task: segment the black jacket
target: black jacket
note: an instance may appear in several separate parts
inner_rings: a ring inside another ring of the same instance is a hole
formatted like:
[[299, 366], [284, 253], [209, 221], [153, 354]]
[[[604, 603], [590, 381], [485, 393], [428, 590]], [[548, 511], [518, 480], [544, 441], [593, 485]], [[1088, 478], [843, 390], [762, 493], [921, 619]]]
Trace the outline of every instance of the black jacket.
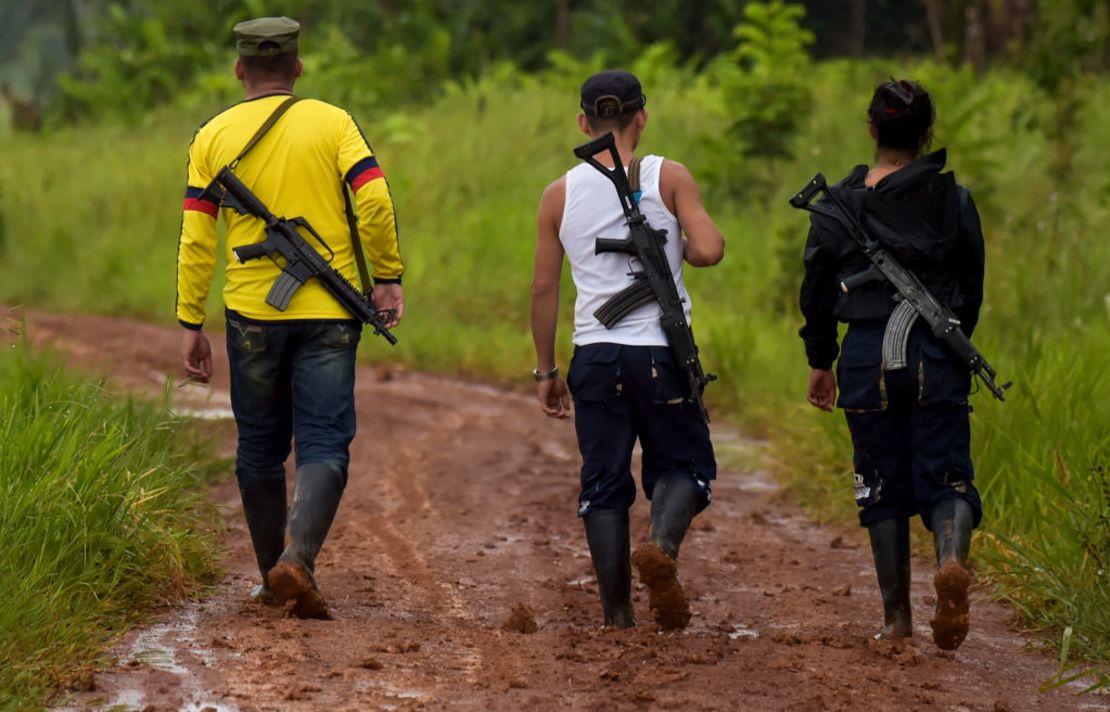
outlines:
[[[958, 185], [952, 172], [942, 173], [947, 156], [943, 149], [922, 157], [880, 181], [873, 189], [865, 187], [868, 166], [857, 166], [843, 181], [831, 187], [862, 215], [866, 215], [880, 242], [940, 300], [955, 312], [969, 338], [976, 325], [983, 297], [984, 243], [979, 216], [968, 190]], [[800, 307], [806, 323], [800, 330], [811, 368], [830, 369], [838, 354], [837, 322], [886, 321], [896, 305], [892, 286], [875, 281], [845, 293], [838, 287], [842, 279], [868, 269], [869, 261], [855, 241], [839, 223], [813, 213], [804, 256], [805, 274], [800, 293]]]

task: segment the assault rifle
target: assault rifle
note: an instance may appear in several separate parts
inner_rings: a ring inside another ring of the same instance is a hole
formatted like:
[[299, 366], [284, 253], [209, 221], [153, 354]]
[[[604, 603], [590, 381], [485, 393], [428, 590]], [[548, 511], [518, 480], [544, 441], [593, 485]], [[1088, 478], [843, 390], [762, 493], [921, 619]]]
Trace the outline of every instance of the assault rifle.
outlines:
[[[610, 329], [636, 308], [654, 301], [662, 308], [660, 322], [671, 352], [687, 376], [691, 393], [690, 400], [697, 405], [705, 422], [709, 423], [709, 415], [701, 397], [706, 385], [717, 378], [714, 374], [706, 374], [701, 365], [692, 331], [686, 319], [682, 299], [677, 290], [668, 259], [663, 247], [666, 242], [666, 230], [654, 230], [640, 211], [611, 132], [573, 149], [575, 155], [599, 171], [614, 184], [630, 231], [629, 239], [596, 238], [595, 254], [622, 253], [637, 258], [642, 266], [641, 270], [632, 272], [633, 282], [593, 313], [605, 327]], [[609, 151], [615, 168], [609, 169], [594, 157], [604, 151]]]
[[[896, 291], [898, 304], [888, 323], [883, 345], [883, 367], [892, 370], [905, 367], [905, 349], [910, 329], [918, 317], [923, 318], [936, 336], [974, 375], [980, 379], [998, 400], [1005, 401], [1004, 393], [1013, 383], [995, 384], [996, 372], [960, 328], [961, 324], [955, 314], [932, 295], [916, 275], [906, 269], [886, 250], [864, 222], [828, 185], [823, 175], [819, 173], [789, 201], [792, 207], [805, 210], [839, 222], [858, 244], [871, 263], [869, 269], [841, 280], [840, 288], [846, 293], [862, 285], [876, 281], [889, 283]], [[812, 202], [818, 194], [823, 194], [828, 201]]]
[[[240, 263], [266, 256], [281, 268], [281, 273], [266, 296], [266, 303], [281, 311], [285, 310], [296, 291], [311, 277], [317, 277], [325, 288], [356, 318], [372, 327], [375, 333], [382, 336], [393, 346], [398, 340], [386, 327], [390, 312], [377, 309], [371, 299], [359, 291], [339, 272], [330, 265], [335, 253], [303, 217], [288, 219], [276, 217], [235, 175], [228, 166], [218, 173], [209, 190], [222, 197], [221, 203], [243, 215], [251, 215], [265, 222], [266, 238], [260, 242], [235, 248], [233, 252]], [[297, 228], [304, 228], [330, 254], [327, 260], [302, 237]], [[277, 262], [276, 254], [285, 259], [284, 267]]]

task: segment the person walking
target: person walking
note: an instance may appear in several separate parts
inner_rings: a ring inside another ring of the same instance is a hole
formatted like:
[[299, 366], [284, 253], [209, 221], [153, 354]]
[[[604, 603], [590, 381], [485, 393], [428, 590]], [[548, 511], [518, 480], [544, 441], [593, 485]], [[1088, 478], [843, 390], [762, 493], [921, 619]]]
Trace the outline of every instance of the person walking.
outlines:
[[[350, 280], [358, 280], [356, 263], [367, 258], [373, 266], [373, 302], [390, 314], [386, 327], [396, 326], [403, 314], [402, 272], [393, 202], [381, 167], [358, 125], [346, 111], [321, 101], [295, 98], [293, 89], [304, 68], [298, 56], [299, 23], [283, 16], [244, 21], [234, 26], [238, 55], [234, 73], [243, 85], [246, 99], [215, 116], [198, 129], [189, 148], [188, 175], [177, 261], [177, 317], [183, 329], [181, 353], [188, 378], [206, 383], [212, 376], [211, 348], [203, 329], [206, 300], [216, 263], [216, 217], [222, 213], [226, 224], [226, 284], [223, 290], [232, 405], [238, 433], [235, 474], [262, 581], [251, 596], [265, 603], [291, 604], [292, 612], [300, 617], [327, 618], [331, 615], [315, 579], [315, 561], [330, 528], [348, 478], [349, 445], [355, 434], [354, 376], [361, 325], [316, 279], [309, 279], [282, 312], [266, 303], [267, 293], [281, 273], [277, 263], [263, 258], [238, 263], [232, 250], [264, 240], [264, 222], [221, 205], [221, 193], [210, 184], [225, 165], [276, 215], [304, 216], [334, 253], [330, 264]], [[285, 543], [287, 508], [284, 464], [296, 439], [296, 480], [292, 505], [288, 512], [289, 544]]]
[[[534, 278], [531, 295], [531, 324], [537, 360], [538, 397], [544, 413], [555, 419], [569, 418], [569, 391], [573, 396], [576, 434], [583, 461], [578, 507], [599, 586], [605, 627], [633, 627], [629, 510], [637, 494], [630, 463], [637, 439], [643, 450], [642, 487], [651, 504], [651, 541], [638, 548], [634, 561], [648, 589], [657, 625], [666, 629], [684, 628], [691, 614], [677, 578], [675, 560], [693, 517], [709, 505], [716, 464], [707, 424], [692, 397], [686, 376], [672, 357], [660, 321], [660, 306], [654, 302], [636, 309], [609, 330], [594, 316], [595, 309], [631, 284], [628, 255], [594, 253], [597, 236], [621, 237], [625, 219], [612, 183], [590, 166], [582, 163], [546, 187], [539, 206]], [[683, 279], [682, 260], [694, 266], [716, 265], [723, 257], [724, 239], [703, 206], [696, 182], [684, 166], [656, 155], [633, 158], [649, 118], [639, 80], [629, 72], [610, 70], [589, 77], [582, 86], [578, 128], [593, 139], [612, 131], [622, 162], [639, 164], [639, 207], [653, 228], [667, 230], [666, 254], [689, 321], [691, 304]], [[573, 341], [575, 348], [566, 382], [561, 376], [554, 357], [563, 256], [569, 261], [576, 293]], [[612, 165], [604, 153], [598, 159]]]
[[[854, 493], [861, 525], [868, 529], [883, 603], [884, 621], [879, 638], [912, 637], [909, 519], [918, 513], [934, 537], [938, 571], [934, 579], [937, 596], [936, 611], [931, 623], [934, 640], [943, 649], [956, 649], [969, 632], [968, 562], [971, 534], [982, 518], [981, 498], [973, 483], [969, 414], [970, 373], [919, 318], [911, 329], [903, 358], [893, 358], [883, 341], [895, 323], [896, 292], [885, 282], [873, 281], [844, 290], [841, 280], [865, 272], [871, 265], [855, 241], [838, 222], [814, 214], [804, 254], [805, 272], [799, 300], [806, 324], [800, 330], [811, 369], [807, 398], [812, 405], [831, 412], [835, 405], [844, 410], [854, 446]], [[917, 82], [891, 80], [876, 88], [868, 110], [870, 133], [876, 147], [875, 166], [860, 165], [831, 190], [876, 228], [881, 243], [941, 301], [955, 313], [966, 336], [974, 331], [983, 299], [984, 241], [978, 213], [968, 190], [958, 184], [952, 172], [944, 172], [946, 151], [923, 153], [931, 141], [935, 112], [932, 96]], [[838, 321], [849, 324], [842, 344], [838, 344]], [[839, 353], [836, 375], [831, 369]]]

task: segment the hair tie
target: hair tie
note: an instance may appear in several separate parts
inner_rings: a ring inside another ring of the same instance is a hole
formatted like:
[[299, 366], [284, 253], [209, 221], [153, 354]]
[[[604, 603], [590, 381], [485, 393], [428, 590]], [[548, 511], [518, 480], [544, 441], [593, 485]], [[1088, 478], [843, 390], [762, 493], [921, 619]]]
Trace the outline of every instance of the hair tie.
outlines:
[[914, 86], [905, 80], [894, 80], [893, 76], [887, 84], [887, 88], [908, 108], [913, 103], [914, 97]]

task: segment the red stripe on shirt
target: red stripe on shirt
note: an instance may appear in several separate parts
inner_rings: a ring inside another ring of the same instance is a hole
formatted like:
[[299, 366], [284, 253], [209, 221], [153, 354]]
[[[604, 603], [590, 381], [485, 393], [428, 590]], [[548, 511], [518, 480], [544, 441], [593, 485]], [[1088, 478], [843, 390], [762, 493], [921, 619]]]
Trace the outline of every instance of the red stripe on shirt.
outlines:
[[212, 218], [216, 218], [218, 214], [218, 206], [211, 202], [204, 200], [193, 198], [184, 198], [183, 210], [188, 211], [196, 211], [206, 213]]
[[365, 184], [379, 178], [384, 178], [384, 173], [380, 167], [375, 166], [362, 172], [351, 181], [351, 185], [352, 191], [356, 192]]

